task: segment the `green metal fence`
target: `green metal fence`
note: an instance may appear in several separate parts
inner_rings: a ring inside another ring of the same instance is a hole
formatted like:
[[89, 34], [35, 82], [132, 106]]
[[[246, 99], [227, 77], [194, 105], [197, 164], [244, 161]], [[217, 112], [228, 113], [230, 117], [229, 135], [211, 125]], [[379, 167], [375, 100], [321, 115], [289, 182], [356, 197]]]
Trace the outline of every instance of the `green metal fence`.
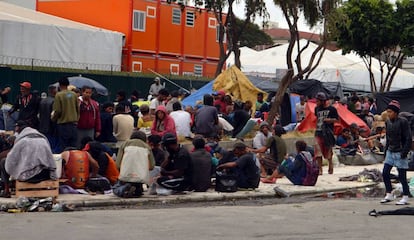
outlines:
[[[8, 86], [12, 88], [12, 91], [9, 95], [9, 101], [13, 102], [19, 91], [19, 82], [28, 81], [32, 83], [32, 90], [36, 90], [40, 93], [43, 92], [47, 92], [48, 85], [55, 83], [63, 76], [75, 76], [79, 75], [78, 73], [70, 72], [38, 71], [40, 70], [23, 70], [0, 66], [0, 89]], [[109, 92], [109, 96], [105, 97], [99, 97], [97, 100], [101, 102], [106, 101], [114, 101], [116, 94], [120, 89], [126, 91], [128, 97], [134, 89], [141, 93], [140, 97], [146, 98], [148, 93], [149, 88], [152, 83], [155, 76], [129, 76], [126, 73], [125, 76], [112, 74], [112, 73], [105, 74], [87, 73], [84, 72], [80, 75], [96, 80], [107, 88]], [[181, 78], [175, 76], [171, 81], [180, 86], [188, 90], [192, 88], [198, 89], [208, 82], [205, 80], [194, 80], [183, 77]], [[178, 90], [178, 87], [166, 80], [166, 87], [169, 91]]]

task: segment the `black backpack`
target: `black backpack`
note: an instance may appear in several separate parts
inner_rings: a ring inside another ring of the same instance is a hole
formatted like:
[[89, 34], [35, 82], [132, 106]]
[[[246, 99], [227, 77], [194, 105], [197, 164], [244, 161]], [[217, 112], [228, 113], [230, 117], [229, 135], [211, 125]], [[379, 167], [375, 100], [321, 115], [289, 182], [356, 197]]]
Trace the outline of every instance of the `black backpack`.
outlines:
[[215, 191], [220, 192], [236, 192], [238, 188], [237, 178], [237, 174], [231, 171], [216, 171], [216, 180]]

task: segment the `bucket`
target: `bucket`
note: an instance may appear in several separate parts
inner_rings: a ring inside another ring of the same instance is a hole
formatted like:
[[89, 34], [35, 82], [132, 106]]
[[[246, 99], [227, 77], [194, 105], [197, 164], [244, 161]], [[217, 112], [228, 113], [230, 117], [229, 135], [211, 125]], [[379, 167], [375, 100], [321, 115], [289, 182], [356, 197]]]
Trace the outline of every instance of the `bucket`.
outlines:
[[62, 174], [62, 159], [61, 154], [53, 154], [54, 159], [56, 164], [56, 175], [58, 179], [61, 178]]

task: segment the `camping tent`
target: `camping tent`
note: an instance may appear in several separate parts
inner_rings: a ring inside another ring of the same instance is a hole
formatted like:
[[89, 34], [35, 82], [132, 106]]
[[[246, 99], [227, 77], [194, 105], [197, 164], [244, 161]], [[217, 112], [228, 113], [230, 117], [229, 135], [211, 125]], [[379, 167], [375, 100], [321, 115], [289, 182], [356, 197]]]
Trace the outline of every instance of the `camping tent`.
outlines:
[[339, 83], [335, 83], [327, 82], [323, 83], [317, 80], [313, 79], [307, 79], [305, 80], [299, 80], [293, 83], [289, 86], [289, 89], [291, 93], [295, 93], [300, 95], [309, 96], [311, 98], [315, 97], [318, 92], [323, 92], [328, 95], [326, 96], [333, 97], [338, 96], [343, 98], [343, 94], [341, 86]]
[[[267, 93], [254, 86], [250, 81], [236, 66], [233, 66], [228, 69], [220, 74], [214, 81], [211, 81], [207, 84], [194, 93], [182, 100], [182, 104], [185, 106], [195, 106], [197, 101], [202, 101], [205, 94], [210, 94], [214, 92], [214, 91], [223, 90], [228, 94], [232, 95], [233, 99], [238, 100], [245, 101], [249, 100], [253, 103], [255, 103], [257, 99], [257, 93], [261, 92], [264, 93], [264, 97], [266, 98]], [[255, 106], [255, 104], [252, 105]]]
[[[309, 78], [317, 79], [323, 82], [339, 82], [343, 87], [360, 91], [370, 91], [370, 83], [368, 71], [365, 66], [361, 64], [361, 61], [356, 61], [329, 50], [326, 50], [317, 68], [310, 74]], [[241, 48], [240, 58], [242, 65], [241, 69], [245, 74], [252, 75], [270, 75], [274, 76], [283, 75], [287, 68], [286, 59], [286, 55], [288, 43], [261, 51], [252, 51], [245, 48]], [[414, 75], [407, 72], [397, 71], [394, 82], [390, 88], [397, 89], [413, 87], [414, 83]], [[307, 63], [311, 57], [314, 49], [317, 48], [317, 44], [309, 43], [309, 47], [302, 52], [302, 62]], [[229, 64], [233, 64], [234, 58], [231, 54], [228, 61]], [[300, 40], [301, 47], [306, 44], [306, 40]], [[297, 48], [295, 48], [293, 54], [294, 59], [297, 54]], [[375, 74], [379, 74], [378, 70]], [[296, 74], [297, 69], [294, 69]]]
[[378, 93], [375, 95], [376, 99], [377, 108], [377, 112], [380, 113], [385, 110], [388, 104], [391, 100], [396, 100], [400, 101], [401, 111], [414, 113], [414, 88], [408, 88], [410, 89], [405, 89], [383, 93]]
[[[361, 119], [353, 113], [349, 111], [346, 107], [340, 104], [336, 103], [336, 104], [332, 105], [337, 109], [340, 121], [334, 124], [334, 131], [335, 135], [339, 135], [343, 128], [348, 128], [352, 123], [356, 123], [359, 128], [363, 128], [369, 135], [370, 130], [366, 123]], [[297, 129], [300, 132], [304, 132], [315, 129], [316, 124], [316, 120], [315, 111], [316, 104], [314, 100], [310, 100], [306, 103], [305, 114], [305, 118], [299, 125]]]
[[80, 23], [57, 17], [26, 8], [0, 1], [0, 64], [25, 65], [51, 67], [113, 71], [121, 71], [122, 50], [124, 34]]

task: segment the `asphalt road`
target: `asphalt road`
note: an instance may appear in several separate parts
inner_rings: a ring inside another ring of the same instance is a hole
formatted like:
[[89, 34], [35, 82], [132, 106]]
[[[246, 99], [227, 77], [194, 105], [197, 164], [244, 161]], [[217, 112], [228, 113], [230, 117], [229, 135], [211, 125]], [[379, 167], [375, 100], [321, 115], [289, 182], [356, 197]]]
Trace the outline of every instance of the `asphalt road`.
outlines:
[[176, 239], [182, 240], [207, 239], [231, 240], [254, 239], [388, 239], [413, 239], [412, 216], [390, 216], [372, 217], [367, 214], [372, 209], [383, 210], [396, 209], [400, 206], [391, 205], [379, 205], [379, 199], [368, 199], [334, 199], [297, 201], [267, 205], [256, 201], [251, 204], [238, 205], [238, 203], [219, 206], [203, 205], [173, 208], [172, 207], [149, 209], [120, 209], [53, 213], [20, 213], [16, 214], [0, 213], [0, 239], [26, 240], [31, 239], [47, 240], [54, 239], [58, 240], [75, 239], [124, 240], [135, 239], [165, 240]]

